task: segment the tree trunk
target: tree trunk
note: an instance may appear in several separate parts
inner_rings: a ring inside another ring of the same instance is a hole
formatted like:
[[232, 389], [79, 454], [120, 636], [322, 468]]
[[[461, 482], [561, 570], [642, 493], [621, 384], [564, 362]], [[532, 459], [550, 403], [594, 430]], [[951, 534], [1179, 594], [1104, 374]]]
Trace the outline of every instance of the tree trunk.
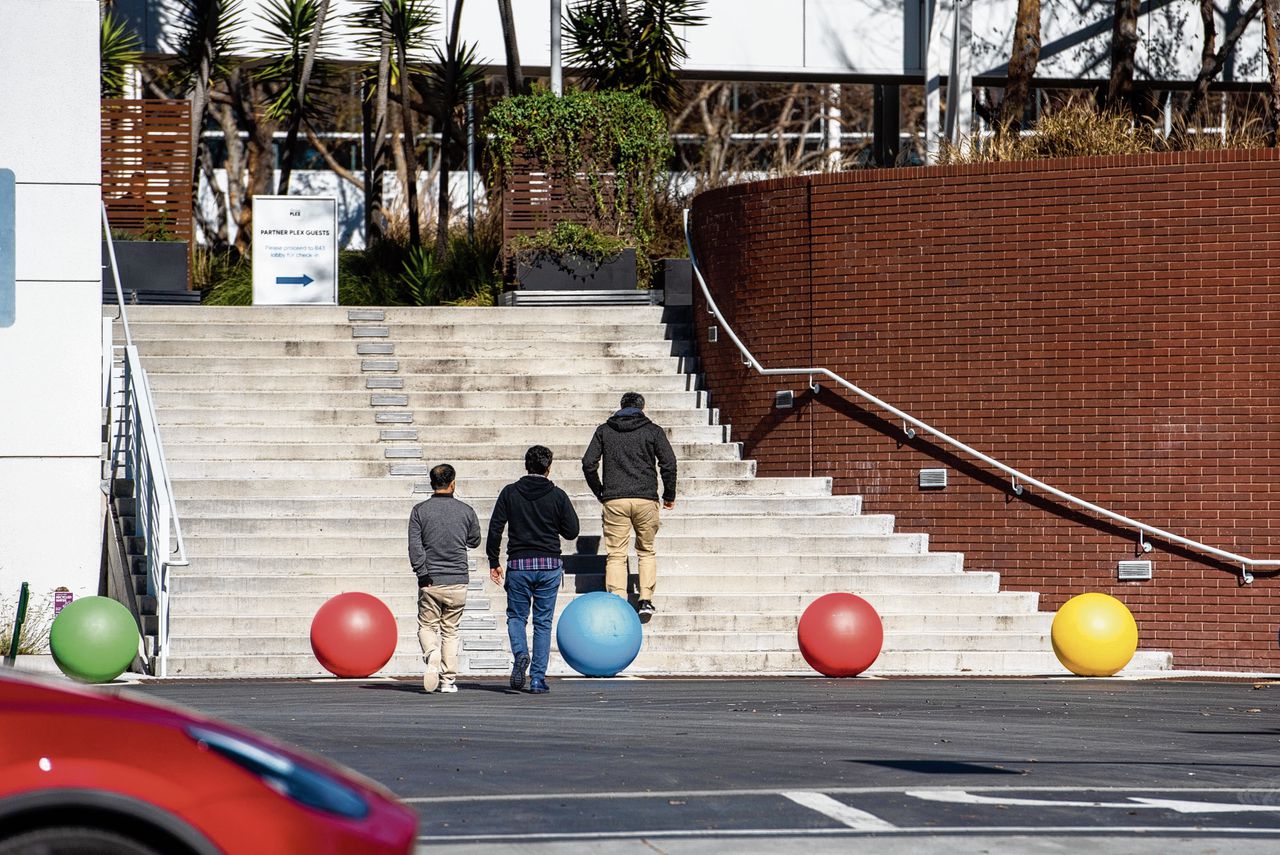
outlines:
[[999, 118], [1000, 130], [1005, 131], [1021, 128], [1032, 81], [1036, 71], [1041, 47], [1041, 7], [1040, 0], [1018, 0], [1017, 14], [1009, 64], [1008, 77]]
[[454, 131], [454, 114], [460, 73], [459, 62], [459, 43], [461, 16], [464, 0], [456, 0], [447, 49], [445, 68], [446, 77], [442, 82], [439, 115], [441, 130], [441, 143], [439, 159], [439, 189], [437, 211], [436, 257], [439, 262], [444, 261], [448, 251], [450, 210], [449, 163], [449, 153]]
[[244, 200], [236, 216], [237, 234], [233, 245], [243, 256], [250, 253], [252, 244], [253, 198], [257, 195], [270, 195], [273, 189], [275, 165], [273, 139], [278, 123], [261, 117], [259, 105], [264, 101], [261, 85], [247, 78], [237, 69], [232, 75], [228, 85], [236, 120], [240, 130], [248, 135], [245, 161], [248, 177]]
[[[1256, 0], [1243, 12], [1217, 52], [1213, 52], [1213, 43], [1215, 38], [1212, 11], [1212, 0], [1203, 0], [1203, 3], [1209, 6], [1208, 17], [1203, 17], [1206, 22], [1205, 39], [1202, 49], [1202, 64], [1195, 83], [1181, 114], [1181, 123], [1184, 129], [1194, 122], [1196, 114], [1208, 93], [1209, 83], [1220, 74], [1228, 58], [1234, 51], [1236, 45], [1248, 26], [1261, 9], [1263, 0]], [[1202, 17], [1206, 14], [1202, 6]]]
[[400, 104], [399, 104], [402, 130], [402, 148], [405, 165], [405, 190], [408, 213], [409, 239], [410, 248], [420, 247], [416, 148], [416, 136], [409, 87], [409, 75], [410, 71], [406, 44], [402, 33], [397, 32], [396, 44], [399, 84]]
[[391, 54], [390, 21], [384, 4], [380, 14], [379, 55], [375, 82], [374, 103], [370, 105], [368, 98], [362, 99], [362, 121], [364, 136], [364, 150], [365, 244], [367, 248], [383, 237], [383, 226], [386, 220], [383, 204], [384, 179], [388, 154], [388, 88], [390, 84], [390, 58]]
[[520, 57], [511, 0], [498, 0], [499, 9], [506, 56], [506, 69], [508, 89], [509, 94], [516, 95], [527, 94], [528, 89], [525, 83]]
[[1280, 121], [1280, 0], [1262, 0], [1264, 20], [1264, 44], [1268, 62], [1269, 89], [1268, 106], [1267, 141], [1269, 146], [1276, 147], [1280, 144], [1280, 135], [1276, 132]]
[[1116, 0], [1111, 55], [1111, 71], [1106, 104], [1109, 109], [1133, 112], [1134, 66], [1138, 35], [1137, 22], [1142, 0]]
[[313, 71], [316, 55], [331, 0], [318, 0], [318, 7], [308, 46], [303, 57], [303, 65], [298, 84], [297, 109], [290, 118], [281, 165], [281, 173], [276, 195], [287, 195], [291, 176], [297, 155], [297, 142], [306, 102], [306, 93]]

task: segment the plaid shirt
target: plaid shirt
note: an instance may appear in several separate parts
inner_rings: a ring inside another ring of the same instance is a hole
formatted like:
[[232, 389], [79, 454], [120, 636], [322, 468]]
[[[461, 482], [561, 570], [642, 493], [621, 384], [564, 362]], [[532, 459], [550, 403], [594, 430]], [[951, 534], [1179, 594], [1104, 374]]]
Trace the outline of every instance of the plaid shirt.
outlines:
[[562, 558], [556, 557], [544, 556], [542, 557], [531, 557], [508, 560], [507, 565], [507, 571], [556, 570], [560, 570], [563, 566]]

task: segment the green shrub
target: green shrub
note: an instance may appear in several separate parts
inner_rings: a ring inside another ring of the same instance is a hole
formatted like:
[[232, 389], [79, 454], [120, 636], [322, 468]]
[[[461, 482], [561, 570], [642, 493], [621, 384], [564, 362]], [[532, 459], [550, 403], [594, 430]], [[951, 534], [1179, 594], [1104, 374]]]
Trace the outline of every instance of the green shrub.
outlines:
[[[28, 602], [27, 610], [20, 637], [18, 650], [18, 654], [44, 654], [49, 652], [49, 635], [53, 619], [52, 596], [38, 597], [32, 596]], [[13, 623], [16, 615], [17, 599], [0, 599], [0, 656], [8, 656], [13, 632]]]

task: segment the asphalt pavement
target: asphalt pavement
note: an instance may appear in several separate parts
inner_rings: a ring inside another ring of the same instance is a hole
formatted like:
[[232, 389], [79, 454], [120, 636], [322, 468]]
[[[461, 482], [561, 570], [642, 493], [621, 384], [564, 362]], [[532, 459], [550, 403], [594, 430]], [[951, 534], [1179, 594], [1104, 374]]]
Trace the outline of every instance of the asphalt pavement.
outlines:
[[336, 760], [382, 782], [420, 812], [423, 846], [455, 852], [597, 853], [822, 852], [1073, 852], [1085, 847], [1097, 853], [1274, 852], [1280, 848], [1280, 684], [1269, 681], [900, 679], [629, 679], [597, 680], [552, 679], [550, 695], [513, 693], [503, 682], [462, 680], [457, 695], [425, 695], [416, 681], [154, 681], [123, 690], [161, 697], [251, 727]]

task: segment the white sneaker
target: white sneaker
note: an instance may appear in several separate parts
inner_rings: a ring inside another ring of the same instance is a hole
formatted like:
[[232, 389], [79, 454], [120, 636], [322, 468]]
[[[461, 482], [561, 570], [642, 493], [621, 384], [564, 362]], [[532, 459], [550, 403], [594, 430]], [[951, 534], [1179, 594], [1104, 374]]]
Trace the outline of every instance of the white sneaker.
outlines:
[[433, 651], [425, 658], [426, 662], [426, 670], [424, 674], [423, 683], [424, 690], [429, 693], [436, 691], [440, 682], [440, 653], [438, 649]]
[[451, 683], [441, 683], [438, 689], [438, 693], [455, 693], [459, 692], [455, 683], [449, 682]]

